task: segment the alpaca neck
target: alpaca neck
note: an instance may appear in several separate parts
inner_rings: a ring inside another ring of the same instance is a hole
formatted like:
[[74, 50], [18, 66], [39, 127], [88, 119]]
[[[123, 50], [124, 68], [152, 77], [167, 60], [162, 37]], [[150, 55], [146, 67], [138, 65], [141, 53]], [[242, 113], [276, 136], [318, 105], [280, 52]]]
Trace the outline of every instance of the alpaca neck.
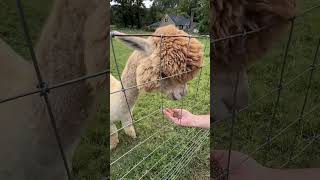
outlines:
[[[123, 71], [121, 79], [123, 83], [124, 89], [129, 88], [131, 89], [125, 90], [126, 94], [129, 105], [132, 108], [135, 103], [137, 99], [139, 94], [139, 90], [137, 86], [136, 75], [137, 68], [139, 64], [141, 57], [138, 56], [140, 55], [136, 50], [130, 57]], [[130, 88], [132, 87], [134, 87], [134, 88]]]
[[[89, 15], [94, 9], [94, 3], [90, 3], [90, 0], [57, 0], [53, 8], [52, 13], [48, 19], [47, 23], [44, 28], [37, 46], [36, 53], [41, 71], [45, 81], [50, 85], [68, 81], [86, 75], [86, 68], [84, 62], [84, 37], [83, 35], [85, 23]], [[83, 130], [87, 123], [88, 118], [91, 111], [91, 106], [94, 100], [89, 85], [85, 81], [53, 90], [49, 94], [49, 100], [52, 107], [53, 114], [58, 128], [58, 132], [62, 140], [63, 147], [67, 154], [67, 158], [71, 161], [72, 154], [81, 136]], [[34, 152], [37, 160], [41, 163], [49, 163], [50, 161], [61, 160], [54, 134], [51, 127], [50, 121], [46, 107], [41, 98], [36, 97], [33, 101], [34, 111], [34, 121], [36, 129], [34, 136]], [[45, 159], [47, 162], [41, 162]]]

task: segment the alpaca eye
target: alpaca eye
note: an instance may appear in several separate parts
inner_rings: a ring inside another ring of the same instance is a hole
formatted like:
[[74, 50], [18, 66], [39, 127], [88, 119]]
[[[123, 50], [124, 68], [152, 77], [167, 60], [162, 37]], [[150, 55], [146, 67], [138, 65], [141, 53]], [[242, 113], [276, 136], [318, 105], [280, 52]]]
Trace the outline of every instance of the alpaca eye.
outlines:
[[161, 78], [166, 78], [168, 76], [166, 74], [162, 73], [161, 74]]

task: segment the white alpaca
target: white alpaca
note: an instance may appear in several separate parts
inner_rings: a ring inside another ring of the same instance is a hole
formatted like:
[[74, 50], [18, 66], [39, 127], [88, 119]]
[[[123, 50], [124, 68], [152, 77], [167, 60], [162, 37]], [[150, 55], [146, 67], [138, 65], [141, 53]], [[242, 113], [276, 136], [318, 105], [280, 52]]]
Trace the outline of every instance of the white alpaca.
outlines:
[[125, 133], [133, 138], [136, 138], [136, 135], [134, 127], [133, 127], [128, 105], [127, 105], [124, 93], [120, 90], [122, 89], [120, 81], [119, 81], [110, 74], [110, 92], [116, 92], [118, 93], [111, 94], [110, 97], [110, 132], [112, 133], [110, 139], [110, 149], [114, 149], [119, 142], [118, 137], [117, 128], [114, 123], [119, 120], [122, 120], [122, 125], [124, 129]]
[[[167, 94], [170, 99], [178, 100], [187, 94], [187, 82], [191, 80], [198, 72], [202, 66], [203, 60], [203, 46], [197, 39], [191, 38], [189, 43], [189, 37], [168, 37], [161, 40], [160, 37], [150, 37], [147, 39], [137, 37], [121, 36], [116, 37], [135, 50], [129, 58], [121, 77], [123, 83], [124, 89], [129, 88], [125, 91], [130, 109], [129, 109], [123, 92], [111, 93], [121, 90], [121, 83], [110, 74], [110, 86], [111, 90], [110, 101], [110, 128], [110, 146], [111, 149], [115, 148], [119, 141], [118, 138], [117, 128], [114, 124], [114, 121], [121, 120], [126, 134], [134, 138], [136, 137], [136, 133], [132, 123], [130, 112], [132, 113], [134, 105], [139, 94], [139, 90], [143, 90], [147, 92], [155, 91], [159, 91]], [[187, 36], [187, 33], [184, 32], [171, 25], [163, 27], [157, 29], [154, 35], [176, 35]], [[160, 83], [159, 78], [165, 78]], [[160, 60], [162, 64], [160, 69]]]

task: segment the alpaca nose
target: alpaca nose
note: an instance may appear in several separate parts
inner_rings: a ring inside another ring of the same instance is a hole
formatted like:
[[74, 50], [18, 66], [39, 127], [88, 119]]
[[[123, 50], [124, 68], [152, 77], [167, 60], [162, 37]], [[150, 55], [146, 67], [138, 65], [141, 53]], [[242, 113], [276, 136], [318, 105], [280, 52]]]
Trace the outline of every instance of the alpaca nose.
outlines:
[[188, 89], [186, 87], [186, 90], [185, 88], [181, 94], [181, 96], [187, 96], [188, 94]]
[[181, 93], [172, 93], [172, 99], [175, 100], [180, 100], [182, 97]]

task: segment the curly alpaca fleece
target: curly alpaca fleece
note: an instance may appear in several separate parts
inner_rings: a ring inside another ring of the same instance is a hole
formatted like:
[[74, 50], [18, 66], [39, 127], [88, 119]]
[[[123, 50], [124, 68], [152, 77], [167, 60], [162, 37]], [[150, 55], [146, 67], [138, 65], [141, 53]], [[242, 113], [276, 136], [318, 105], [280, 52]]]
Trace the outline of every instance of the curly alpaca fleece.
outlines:
[[280, 35], [288, 29], [288, 20], [296, 14], [295, 7], [296, 5], [295, 0], [240, 0], [236, 1], [232, 0], [215, 0], [213, 3], [212, 17], [213, 19], [212, 28], [215, 39], [226, 37], [234, 34], [252, 31], [262, 27], [271, 26], [259, 33], [249, 35], [243, 44], [242, 37], [234, 38], [218, 42], [215, 44], [214, 65], [218, 71], [225, 68], [238, 69], [245, 68], [260, 57], [265, 54], [275, 40], [279, 38]]
[[239, 74], [239, 81], [236, 97], [236, 110], [247, 107], [249, 100], [249, 89], [247, 73], [246, 71], [249, 65], [256, 61], [270, 49], [273, 42], [277, 40], [288, 28], [289, 23], [289, 19], [295, 16], [295, 0], [215, 0], [210, 2], [212, 9], [211, 14], [212, 18], [211, 29], [215, 39], [225, 38], [231, 35], [257, 30], [259, 28], [266, 28], [258, 33], [255, 33], [242, 37], [231, 38], [211, 44], [211, 50], [213, 66], [213, 78], [214, 84], [213, 89], [214, 99], [211, 111], [215, 114], [214, 118], [219, 121], [231, 117], [231, 111], [233, 104], [233, 95], [237, 77]]
[[[185, 83], [193, 79], [194, 77], [199, 71], [202, 66], [203, 62], [203, 46], [196, 38], [191, 38], [189, 43], [189, 37], [163, 37], [163, 40], [159, 37], [151, 37], [149, 40], [155, 45], [155, 49], [152, 55], [148, 57], [141, 61], [140, 65], [137, 69], [137, 83], [140, 84], [149, 83], [141, 88], [148, 92], [160, 88], [160, 82], [155, 80], [160, 79], [160, 70], [165, 77], [173, 77], [169, 79], [171, 79], [181, 83]], [[175, 35], [188, 36], [188, 34], [181, 30], [179, 30], [173, 25], [163, 27], [159, 28], [155, 31], [154, 35], [165, 35], [170, 36]], [[161, 66], [159, 65], [161, 60]]]

